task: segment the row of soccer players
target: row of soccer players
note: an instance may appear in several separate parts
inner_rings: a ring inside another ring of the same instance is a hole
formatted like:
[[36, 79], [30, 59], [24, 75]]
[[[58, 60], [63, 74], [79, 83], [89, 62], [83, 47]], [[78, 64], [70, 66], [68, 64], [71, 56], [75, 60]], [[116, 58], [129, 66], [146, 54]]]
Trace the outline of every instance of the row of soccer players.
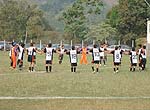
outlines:
[[[122, 50], [117, 46], [116, 45], [115, 50], [111, 51], [107, 51], [106, 49], [98, 48], [98, 46], [94, 44], [93, 49], [92, 49], [88, 51], [86, 50], [88, 49], [84, 48], [82, 50], [83, 55], [82, 53], [81, 60], [86, 60], [87, 60], [86, 55], [88, 53], [92, 53], [92, 68], [93, 72], [98, 72], [99, 70], [99, 64], [102, 56], [99, 54], [104, 52], [113, 54], [114, 70], [114, 72], [118, 72], [119, 68], [119, 66], [121, 63], [122, 54], [124, 53], [130, 55], [130, 59], [131, 65], [130, 69], [131, 71], [135, 71], [135, 67], [136, 67], [138, 62], [138, 58], [137, 55], [139, 55], [139, 65], [143, 71], [145, 69], [146, 61], [146, 48], [145, 46], [142, 48], [137, 52], [136, 53], [135, 48], [132, 48], [132, 51], [128, 52], [125, 52]], [[59, 53], [59, 58], [60, 56], [59, 62], [61, 65], [64, 53], [68, 54], [70, 57], [71, 68], [71, 72], [76, 72], [77, 62], [77, 54], [81, 52], [79, 51], [77, 51], [73, 45], [72, 48], [70, 51], [68, 51], [63, 48], [58, 49], [60, 50], [54, 50], [51, 43], [47, 45], [47, 47], [41, 52], [37, 50], [37, 49], [32, 42], [27, 50], [28, 59], [29, 65], [29, 70], [30, 72], [34, 71], [34, 67], [36, 59], [36, 52], [41, 54], [44, 53], [45, 53], [46, 66], [46, 72], [50, 71], [50, 73], [52, 69], [53, 53]], [[23, 65], [24, 48], [24, 44], [17, 45], [14, 41], [12, 44], [11, 52], [10, 50], [11, 66], [14, 68], [16, 68], [16, 64], [20, 65], [19, 66], [20, 70], [21, 69]], [[16, 62], [17, 58], [18, 55], [18, 59], [17, 63]], [[88, 61], [84, 61], [86, 62]], [[85, 58], [82, 58], [83, 57]]]

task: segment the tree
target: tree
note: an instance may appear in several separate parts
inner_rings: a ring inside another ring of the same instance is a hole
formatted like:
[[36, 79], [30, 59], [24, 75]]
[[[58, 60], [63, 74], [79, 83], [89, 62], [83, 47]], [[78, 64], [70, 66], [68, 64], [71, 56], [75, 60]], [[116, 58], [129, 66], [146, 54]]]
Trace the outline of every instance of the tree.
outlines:
[[[140, 37], [146, 36], [146, 20], [149, 15], [150, 17], [150, 10], [144, 0], [119, 0], [119, 5], [113, 8], [111, 12], [110, 12], [108, 16], [109, 22], [111, 25], [117, 29], [121, 37], [122, 42], [123, 41], [127, 41], [132, 39], [136, 39]], [[116, 16], [113, 16], [114, 15]]]
[[43, 12], [36, 6], [38, 5], [34, 5], [27, 3], [29, 2], [24, 1], [6, 0], [1, 0], [0, 15], [0, 35], [4, 36], [2, 38], [2, 39], [13, 40], [11, 39], [18, 40], [24, 40], [24, 37], [27, 30], [29, 34], [30, 32], [30, 38], [38, 37], [44, 35], [42, 31], [45, 29], [45, 25], [43, 23]]
[[101, 22], [103, 23], [100, 23], [96, 25], [92, 25], [89, 29], [89, 31], [86, 37], [86, 40], [89, 41], [89, 40], [92, 41], [94, 40], [99, 41], [106, 41], [108, 39], [115, 37], [117, 33], [115, 28], [111, 27], [111, 25], [105, 23], [105, 22]]
[[89, 19], [91, 16], [100, 14], [101, 10], [102, 5], [103, 7], [103, 2], [100, 0], [76, 0], [72, 5], [72, 6], [67, 9], [67, 10], [63, 12], [62, 17], [63, 22], [64, 20], [65, 26], [65, 32], [70, 33], [73, 37], [74, 38], [85, 39], [86, 34], [87, 35], [89, 28], [89, 23], [90, 23]]

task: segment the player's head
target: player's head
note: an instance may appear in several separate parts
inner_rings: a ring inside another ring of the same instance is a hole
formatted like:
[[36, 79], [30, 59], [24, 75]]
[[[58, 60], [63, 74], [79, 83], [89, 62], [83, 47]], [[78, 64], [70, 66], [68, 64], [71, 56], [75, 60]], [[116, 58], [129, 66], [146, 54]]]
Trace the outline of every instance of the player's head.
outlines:
[[116, 45], [115, 50], [118, 50], [118, 46], [117, 47]]
[[33, 46], [34, 45], [32, 41], [30, 44], [30, 46]]
[[143, 49], [146, 49], [146, 45], [145, 46], [144, 44]]
[[12, 42], [12, 46], [16, 46], [17, 43], [16, 42]]
[[95, 43], [93, 47], [96, 48], [97, 48], [97, 45]]
[[72, 46], [72, 50], [75, 50], [75, 46]]
[[141, 49], [142, 45], [141, 44], [138, 45]]
[[118, 48], [121, 49], [121, 45], [120, 44]]
[[52, 47], [52, 44], [50, 43], [49, 42], [48, 47]]
[[132, 51], [135, 51], [135, 47], [132, 47]]
[[103, 48], [103, 44], [99, 44], [101, 45], [99, 46]]
[[25, 46], [25, 45], [26, 44], [22, 43], [20, 44], [23, 49]]

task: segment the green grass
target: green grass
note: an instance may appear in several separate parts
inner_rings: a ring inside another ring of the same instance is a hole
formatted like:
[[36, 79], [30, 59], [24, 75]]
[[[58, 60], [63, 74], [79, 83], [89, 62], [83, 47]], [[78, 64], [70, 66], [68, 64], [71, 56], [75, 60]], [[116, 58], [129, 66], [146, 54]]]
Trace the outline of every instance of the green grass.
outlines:
[[[123, 60], [122, 65], [118, 74], [113, 74], [112, 61], [112, 57], [110, 54], [108, 60], [106, 67], [102, 66], [101, 65], [99, 74], [93, 74], [91, 68], [90, 62], [91, 56], [88, 57], [89, 61], [89, 65], [82, 65], [78, 64], [77, 70], [76, 74], [70, 72], [70, 65], [68, 56], [65, 56], [64, 60], [62, 65], [59, 65], [57, 56], [56, 54], [54, 58], [53, 73], [45, 73], [44, 60], [44, 55], [38, 55], [37, 58], [36, 73], [28, 73], [28, 65], [25, 58], [24, 70], [22, 71], [17, 70], [13, 70], [9, 68], [9, 63], [8, 52], [0, 52], [0, 97], [5, 97], [9, 96], [16, 97], [34, 97], [38, 96], [51, 97], [57, 96], [68, 97], [150, 97], [150, 79], [149, 68], [145, 71], [139, 72], [137, 68], [136, 72], [129, 72], [129, 56], [123, 56]], [[149, 110], [150, 108], [150, 99], [143, 99], [131, 100], [127, 99], [121, 100], [116, 100], [110, 99], [112, 100], [84, 99], [80, 100], [68, 99], [53, 99], [49, 100], [0, 100], [0, 110], [49, 110], [57, 109], [66, 110], [97, 110], [101, 109], [106, 110]], [[149, 67], [149, 61], [146, 66]]]

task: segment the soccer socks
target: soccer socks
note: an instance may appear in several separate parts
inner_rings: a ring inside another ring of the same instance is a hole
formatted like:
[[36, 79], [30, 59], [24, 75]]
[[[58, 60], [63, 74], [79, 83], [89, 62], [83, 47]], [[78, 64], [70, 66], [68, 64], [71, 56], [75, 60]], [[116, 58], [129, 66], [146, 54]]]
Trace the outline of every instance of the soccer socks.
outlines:
[[59, 64], [62, 64], [62, 60], [61, 61], [60, 59]]
[[133, 71], [135, 71], [135, 67], [134, 66]]
[[130, 67], [130, 71], [132, 71], [132, 67]]
[[105, 59], [103, 60], [104, 66], [106, 64]]
[[92, 70], [94, 71], [94, 66], [92, 66]]
[[76, 72], [76, 67], [74, 67], [74, 72]]
[[71, 67], [71, 72], [73, 72], [73, 67]]
[[32, 70], [30, 71], [34, 71], [34, 67], [31, 67]]
[[52, 69], [52, 66], [49, 66], [49, 70], [51, 73]]
[[31, 72], [31, 67], [29, 67], [29, 72]]
[[100, 71], [98, 70], [100, 69], [96, 68], [96, 72]]
[[46, 66], [46, 72], [48, 72], [48, 66]]
[[116, 72], [116, 68], [114, 68], [114, 72]]

